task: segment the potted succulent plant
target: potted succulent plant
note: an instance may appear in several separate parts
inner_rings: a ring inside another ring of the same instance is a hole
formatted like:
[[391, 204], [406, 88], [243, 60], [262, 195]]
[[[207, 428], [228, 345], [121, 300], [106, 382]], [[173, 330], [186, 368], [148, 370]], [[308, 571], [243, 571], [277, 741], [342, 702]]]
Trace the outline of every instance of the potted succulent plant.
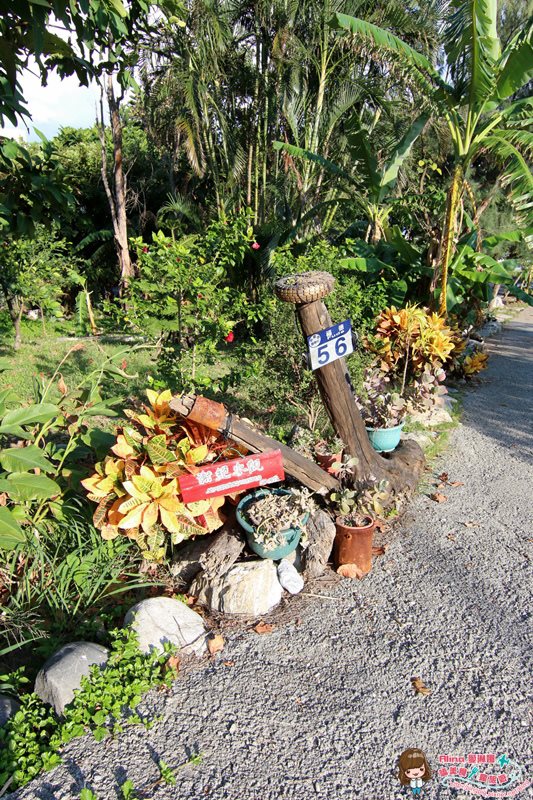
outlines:
[[260, 489], [243, 497], [237, 507], [236, 515], [239, 523], [246, 533], [249, 546], [259, 557], [277, 560], [283, 559], [296, 549], [305, 530], [305, 526], [314, 505], [310, 491], [303, 489], [298, 490], [276, 489]]
[[384, 503], [390, 500], [390, 489], [388, 481], [384, 480], [376, 484], [359, 484], [352, 488], [346, 486], [345, 482], [357, 460], [353, 458], [343, 462], [338, 476], [341, 482], [341, 488], [329, 496], [334, 506], [336, 530], [334, 545], [334, 558], [337, 568], [346, 564], [356, 565], [359, 578], [370, 572], [372, 565], [372, 550], [373, 536], [376, 525], [376, 518], [384, 514]]
[[314, 447], [314, 457], [318, 464], [325, 470], [331, 474], [335, 475], [338, 471], [338, 466], [342, 460], [343, 450], [343, 442], [336, 436], [332, 443], [325, 440], [321, 440], [316, 443]]
[[336, 528], [336, 534], [334, 544], [334, 560], [337, 567], [347, 564], [355, 564], [359, 569], [362, 575], [366, 574], [371, 570], [372, 562], [372, 545], [375, 526], [375, 519], [371, 514], [359, 508], [358, 503], [358, 494], [356, 490], [343, 487], [337, 492], [332, 493], [331, 499], [334, 504], [336, 516], [335, 522]]
[[388, 377], [382, 374], [374, 372], [367, 377], [364, 383], [364, 398], [357, 400], [371, 444], [377, 452], [391, 452], [396, 448], [400, 440], [401, 432], [404, 422], [406, 403], [400, 393], [394, 390]]

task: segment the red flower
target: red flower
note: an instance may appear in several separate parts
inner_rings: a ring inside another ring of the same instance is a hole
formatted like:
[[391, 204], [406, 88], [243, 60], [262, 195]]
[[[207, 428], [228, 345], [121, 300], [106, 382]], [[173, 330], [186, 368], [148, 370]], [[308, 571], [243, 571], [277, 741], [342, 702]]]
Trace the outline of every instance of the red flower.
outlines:
[[225, 338], [225, 341], [229, 343], [233, 342], [234, 338], [234, 334], [233, 331], [230, 331]]
[[199, 299], [203, 299], [203, 295], [200, 293], [198, 293], [197, 296]]
[[149, 250], [148, 246], [144, 245], [146, 246], [143, 246], [142, 251], [143, 253], [147, 253]]
[[258, 242], [254, 242], [251, 247], [252, 247], [252, 249], [256, 250], [260, 249], [260, 244]]

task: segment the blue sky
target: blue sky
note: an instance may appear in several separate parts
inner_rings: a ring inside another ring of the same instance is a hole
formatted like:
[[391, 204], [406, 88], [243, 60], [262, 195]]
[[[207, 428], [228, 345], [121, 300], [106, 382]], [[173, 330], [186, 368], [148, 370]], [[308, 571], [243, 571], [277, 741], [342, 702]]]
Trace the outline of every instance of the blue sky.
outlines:
[[33, 118], [28, 124], [30, 131], [21, 121], [15, 129], [9, 122], [0, 132], [4, 135], [18, 137], [30, 141], [39, 139], [32, 130], [36, 127], [49, 138], [53, 137], [61, 127], [69, 126], [76, 127], [89, 127], [93, 125], [96, 117], [96, 110], [100, 95], [99, 88], [94, 82], [89, 88], [80, 86], [78, 80], [72, 76], [62, 80], [55, 74], [49, 75], [47, 87], [42, 87], [39, 78], [25, 71], [21, 81], [23, 93], [27, 101], [27, 106]]

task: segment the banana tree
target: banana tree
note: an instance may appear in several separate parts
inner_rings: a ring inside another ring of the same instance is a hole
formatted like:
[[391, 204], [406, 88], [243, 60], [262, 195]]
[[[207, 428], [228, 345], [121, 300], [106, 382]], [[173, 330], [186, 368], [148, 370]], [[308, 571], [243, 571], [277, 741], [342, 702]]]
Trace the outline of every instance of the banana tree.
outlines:
[[533, 236], [533, 229], [505, 232], [488, 237], [483, 240], [481, 253], [477, 248], [477, 231], [473, 228], [459, 240], [456, 252], [449, 266], [449, 279], [447, 289], [447, 305], [450, 312], [456, 315], [464, 322], [475, 322], [480, 315], [481, 310], [492, 301], [495, 286], [504, 286], [512, 294], [522, 301], [533, 306], [533, 296], [517, 285], [517, 278], [521, 272], [521, 264], [517, 258], [497, 258], [489, 252], [503, 242], [516, 243], [526, 241]]
[[465, 174], [475, 158], [482, 152], [488, 152], [502, 165], [501, 183], [508, 191], [519, 224], [526, 225], [531, 216], [533, 192], [533, 178], [527, 160], [533, 148], [533, 135], [531, 131], [533, 98], [513, 99], [533, 77], [533, 17], [502, 49], [497, 30], [497, 0], [451, 0], [443, 38], [450, 78], [448, 83], [426, 57], [388, 31], [357, 18], [336, 13], [331, 22], [333, 27], [350, 33], [389, 56], [408, 70], [415, 85], [421, 89], [447, 124], [453, 145], [454, 164], [448, 193], [441, 245], [439, 312], [446, 315], [448, 270], [454, 251], [458, 210], [463, 192]]
[[392, 209], [391, 198], [397, 182], [399, 171], [430, 116], [425, 113], [417, 118], [396, 146], [388, 161], [380, 166], [377, 157], [370, 144], [369, 132], [360, 126], [347, 135], [348, 151], [353, 167], [349, 171], [316, 153], [284, 142], [273, 142], [274, 149], [286, 151], [290, 156], [303, 158], [308, 162], [314, 162], [340, 182], [345, 197], [337, 196], [334, 202], [355, 204], [364, 216], [368, 223], [366, 239], [375, 244], [383, 238], [388, 224], [388, 219]]

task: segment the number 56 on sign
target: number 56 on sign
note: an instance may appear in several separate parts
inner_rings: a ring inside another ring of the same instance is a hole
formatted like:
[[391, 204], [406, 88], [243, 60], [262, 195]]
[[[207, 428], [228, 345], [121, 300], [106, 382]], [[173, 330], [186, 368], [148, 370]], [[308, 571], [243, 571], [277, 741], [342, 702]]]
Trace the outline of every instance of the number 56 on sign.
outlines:
[[332, 362], [353, 352], [352, 332], [350, 321], [345, 321], [307, 337], [311, 365], [311, 369], [315, 370]]

